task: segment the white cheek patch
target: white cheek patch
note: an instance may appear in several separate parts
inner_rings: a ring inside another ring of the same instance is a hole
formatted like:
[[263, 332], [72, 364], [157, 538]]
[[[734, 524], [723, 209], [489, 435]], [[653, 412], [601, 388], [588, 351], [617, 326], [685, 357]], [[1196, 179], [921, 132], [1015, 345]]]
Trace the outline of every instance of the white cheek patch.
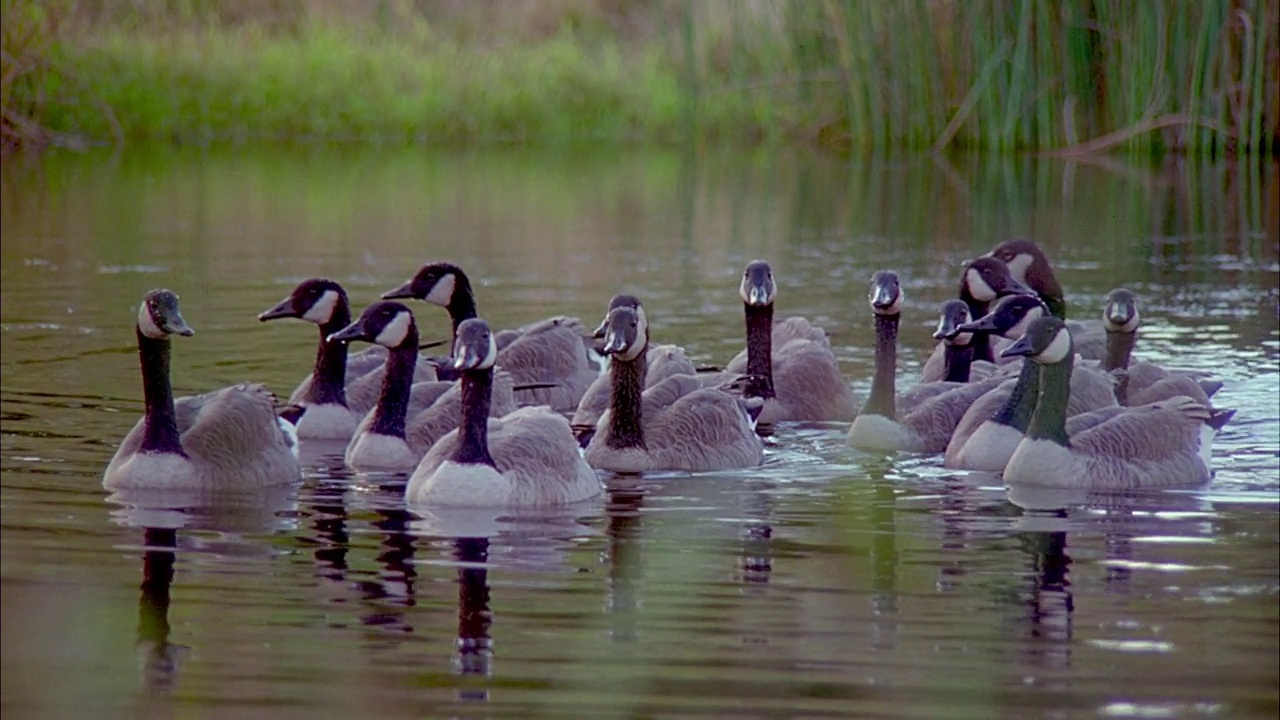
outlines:
[[373, 341], [377, 344], [389, 348], [396, 348], [404, 342], [413, 323], [412, 316], [406, 312], [399, 312], [383, 329]]
[[1058, 331], [1053, 340], [1045, 350], [1040, 353], [1035, 357], [1036, 361], [1042, 364], [1054, 364], [1060, 362], [1070, 354], [1072, 347], [1072, 342], [1070, 334], [1066, 328], [1063, 328]]
[[432, 288], [424, 299], [427, 302], [443, 307], [447, 307], [450, 303], [452, 299], [456, 285], [456, 276], [452, 273], [447, 273], [440, 278]]
[[497, 345], [494, 336], [490, 334], [488, 340], [488, 349], [485, 357], [477, 366], [478, 369], [488, 369], [493, 367], [496, 362], [498, 351]]
[[334, 311], [339, 300], [339, 294], [333, 290], [326, 290], [321, 297], [306, 313], [301, 316], [301, 319], [317, 324], [323, 324], [328, 322], [332, 317]]
[[1027, 270], [1034, 261], [1034, 257], [1029, 254], [1023, 253], [1017, 255], [1006, 264], [1012, 276], [1020, 282], [1025, 284], [1027, 281]]
[[1031, 322], [1043, 316], [1045, 310], [1041, 307], [1037, 306], [1028, 309], [1022, 318], [1009, 330], [1002, 334], [1002, 337], [1010, 339], [1016, 339], [1025, 334]]
[[164, 339], [170, 335], [159, 327], [152, 317], [148, 304], [144, 301], [139, 308], [138, 319], [138, 327], [145, 337], [156, 339]]
[[977, 300], [983, 302], [990, 302], [996, 298], [995, 292], [976, 269], [969, 269], [966, 274], [966, 283], [970, 294]]
[[966, 346], [970, 344], [972, 340], [972, 333], [960, 333], [946, 341], [953, 345], [958, 346]]
[[1110, 318], [1111, 312], [1104, 312], [1103, 322], [1107, 330], [1112, 332], [1131, 333], [1137, 330], [1140, 320], [1139, 313], [1135, 307], [1132, 315], [1127, 321], [1122, 324], [1116, 325]]

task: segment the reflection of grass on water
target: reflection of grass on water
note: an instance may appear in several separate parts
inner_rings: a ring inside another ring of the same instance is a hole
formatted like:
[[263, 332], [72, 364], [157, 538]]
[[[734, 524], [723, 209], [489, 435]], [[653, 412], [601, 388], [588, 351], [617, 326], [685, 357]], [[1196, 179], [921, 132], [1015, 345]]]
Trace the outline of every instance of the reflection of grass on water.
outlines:
[[1116, 0], [1038, 0], [841, 2], [837, 0], [532, 0], [521, 2], [274, 0], [249, 4], [186, 0], [164, 6], [108, 0], [4, 0], [3, 130], [8, 143], [64, 141], [71, 132], [96, 138], [225, 139], [355, 139], [388, 142], [546, 142], [636, 139], [666, 142], [688, 137], [752, 141], [794, 139], [848, 147], [925, 148], [955, 145], [1001, 150], [1122, 147], [1141, 153], [1177, 148], [1195, 154], [1245, 148], [1273, 151], [1280, 111], [1277, 75], [1277, 0], [1175, 3]]

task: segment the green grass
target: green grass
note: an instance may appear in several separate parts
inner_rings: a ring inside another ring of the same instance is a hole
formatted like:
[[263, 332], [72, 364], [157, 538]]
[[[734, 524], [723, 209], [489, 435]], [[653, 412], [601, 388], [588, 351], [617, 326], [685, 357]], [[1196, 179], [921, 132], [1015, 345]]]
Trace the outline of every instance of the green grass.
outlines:
[[424, 143], [559, 143], [583, 141], [804, 141], [855, 149], [944, 149], [955, 146], [1003, 152], [1049, 151], [1067, 154], [1120, 149], [1141, 155], [1175, 151], [1196, 155], [1275, 152], [1280, 99], [1276, 74], [1278, 0], [888, 0], [677, 0], [633, 1], [537, 0], [523, 4], [517, 18], [504, 5], [372, 2], [344, 15], [325, 1], [255, 4], [259, 16], [232, 17], [228, 5], [196, 0], [157, 6], [103, 3], [113, 11], [94, 15], [77, 1], [4, 0], [4, 99], [6, 140], [65, 138], [198, 141], [268, 139]]

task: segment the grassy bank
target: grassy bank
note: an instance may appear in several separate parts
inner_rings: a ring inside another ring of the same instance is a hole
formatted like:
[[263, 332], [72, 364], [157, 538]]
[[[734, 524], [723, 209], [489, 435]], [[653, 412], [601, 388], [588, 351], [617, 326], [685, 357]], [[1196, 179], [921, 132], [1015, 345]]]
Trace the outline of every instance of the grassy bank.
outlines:
[[888, 0], [654, 0], [404, 1], [282, 0], [242, 3], [187, 0], [156, 6], [112, 0], [3, 0], [3, 127], [8, 144], [105, 140], [370, 140], [391, 143], [626, 141], [807, 141], [852, 148], [939, 149], [958, 146], [1004, 151], [1093, 152], [1117, 148], [1136, 153], [1274, 152], [1280, 112], [1277, 39], [1280, 0]]

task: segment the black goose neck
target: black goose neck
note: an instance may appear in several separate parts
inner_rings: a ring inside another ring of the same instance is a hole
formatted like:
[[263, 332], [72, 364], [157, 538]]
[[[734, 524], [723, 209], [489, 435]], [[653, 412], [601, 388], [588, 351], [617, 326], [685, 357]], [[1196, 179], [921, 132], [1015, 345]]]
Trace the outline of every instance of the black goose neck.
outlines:
[[766, 389], [763, 395], [765, 399], [776, 397], [772, 372], [772, 339], [773, 307], [772, 303], [760, 306], [744, 303], [744, 310], [746, 329], [747, 357], [747, 373], [765, 377]]
[[141, 452], [162, 452], [184, 455], [180, 440], [170, 376], [170, 340], [166, 338], [158, 339], [147, 337], [138, 329], [136, 333], [139, 347], [145, 406], [145, 423], [143, 439], [140, 448]]
[[[1136, 341], [1136, 332], [1107, 331], [1106, 351], [1102, 366], [1103, 370], [1110, 372], [1127, 369], [1131, 361], [1131, 353]], [[1126, 372], [1117, 379], [1114, 391], [1118, 404], [1123, 406], [1128, 405], [1128, 389], [1129, 379]]]
[[1040, 370], [1034, 361], [1024, 358], [1018, 377], [1006, 402], [993, 418], [994, 422], [1011, 427], [1022, 433], [1026, 433], [1038, 401], [1040, 378]]
[[1070, 446], [1065, 427], [1070, 379], [1073, 362], [1073, 356], [1069, 355], [1057, 363], [1043, 365], [1040, 369], [1040, 384], [1038, 401], [1026, 435], [1032, 439], [1048, 439], [1066, 447]]
[[461, 409], [458, 447], [454, 460], [459, 463], [482, 464], [497, 468], [488, 447], [488, 419], [490, 412], [494, 368], [467, 370], [461, 373], [460, 387], [461, 397]]
[[313, 405], [332, 404], [347, 405], [345, 390], [345, 377], [349, 345], [345, 342], [327, 340], [328, 336], [345, 328], [350, 322], [350, 313], [348, 304], [344, 301], [337, 304], [330, 319], [319, 326], [320, 340], [311, 385], [304, 400]]
[[647, 373], [647, 353], [641, 351], [635, 359], [623, 360], [615, 356], [611, 363], [611, 408], [607, 446], [618, 449], [645, 447], [641, 407], [644, 378]]
[[406, 419], [417, 357], [418, 334], [416, 328], [411, 328], [404, 342], [389, 351], [383, 383], [370, 430], [376, 433], [395, 437], [404, 438]]
[[477, 308], [472, 287], [466, 275], [457, 270], [455, 274], [455, 287], [446, 309], [450, 316], [455, 338], [459, 325], [466, 320], [478, 317]]
[[1049, 310], [1050, 314], [1062, 320], [1066, 321], [1066, 302], [1060, 290], [1055, 293], [1042, 294], [1041, 299]]
[[971, 340], [969, 344], [961, 345], [947, 343], [944, 349], [944, 362], [945, 372], [944, 381], [967, 383], [970, 379], [971, 365], [974, 354], [974, 348]]
[[900, 316], [896, 314], [890, 315], [876, 315], [875, 367], [870, 394], [862, 410], [862, 414], [875, 414], [896, 420], [895, 398], [896, 394], [896, 345]]

